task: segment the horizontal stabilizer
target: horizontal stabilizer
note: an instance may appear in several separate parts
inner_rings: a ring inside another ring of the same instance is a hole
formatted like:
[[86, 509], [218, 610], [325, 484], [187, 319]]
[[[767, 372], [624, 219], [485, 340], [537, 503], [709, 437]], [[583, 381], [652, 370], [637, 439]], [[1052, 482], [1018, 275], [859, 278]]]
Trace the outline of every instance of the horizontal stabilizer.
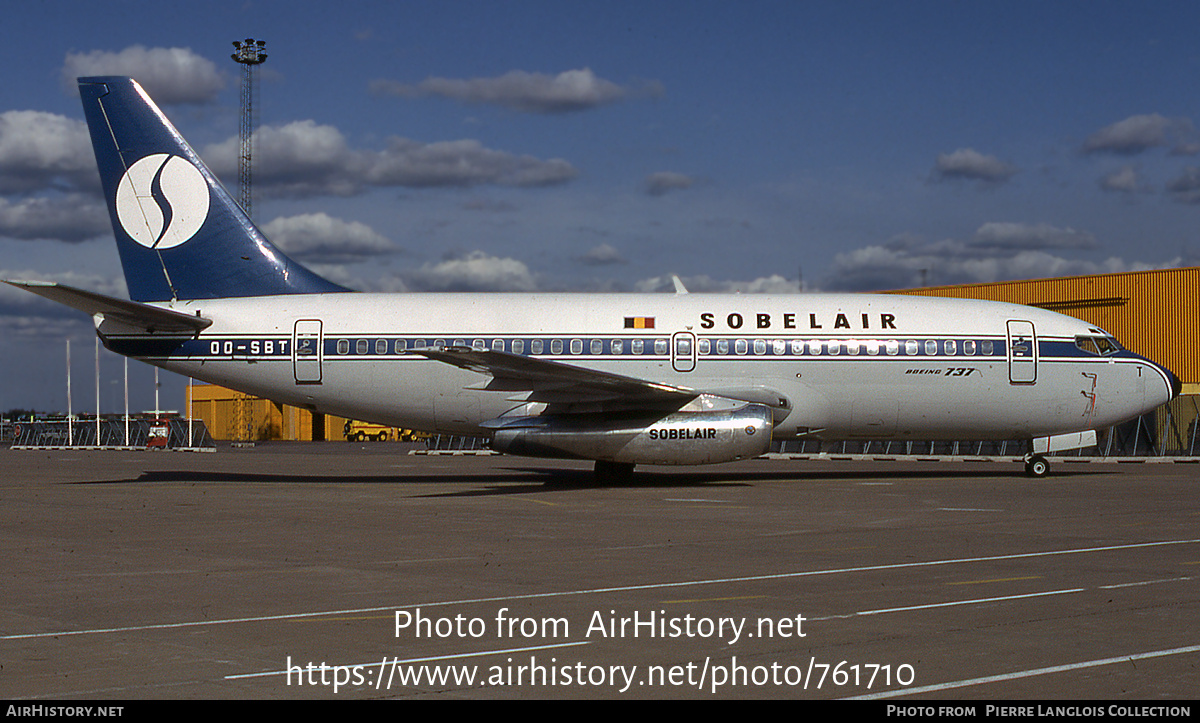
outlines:
[[84, 312], [102, 320], [109, 320], [153, 333], [197, 333], [211, 325], [213, 321], [197, 316], [193, 316], [151, 305], [126, 300], [51, 282], [27, 281], [4, 281], [10, 285], [22, 289]]

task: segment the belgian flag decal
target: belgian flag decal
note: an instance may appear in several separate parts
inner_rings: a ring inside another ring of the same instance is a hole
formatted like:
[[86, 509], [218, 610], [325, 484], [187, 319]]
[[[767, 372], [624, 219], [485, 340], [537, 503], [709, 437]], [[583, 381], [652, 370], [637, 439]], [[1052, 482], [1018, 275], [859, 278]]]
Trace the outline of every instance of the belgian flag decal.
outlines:
[[624, 317], [624, 328], [629, 329], [651, 329], [655, 328], [655, 317]]

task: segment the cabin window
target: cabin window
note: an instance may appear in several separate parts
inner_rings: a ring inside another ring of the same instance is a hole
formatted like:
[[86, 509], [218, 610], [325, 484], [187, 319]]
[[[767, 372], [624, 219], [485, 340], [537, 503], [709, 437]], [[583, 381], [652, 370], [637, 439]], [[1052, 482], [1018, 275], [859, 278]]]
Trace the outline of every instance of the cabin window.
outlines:
[[551, 354], [556, 355], [562, 354], [564, 345], [562, 339], [551, 339]]
[[406, 349], [406, 341], [402, 339], [395, 340], [394, 349], [395, 353], [400, 354], [405, 353]]
[[809, 340], [807, 344], [808, 354], [813, 355], [821, 355], [823, 343], [819, 340]]
[[861, 352], [860, 343], [858, 340], [847, 340], [846, 345], [847, 353], [851, 355], [857, 355]]
[[422, 350], [426, 348], [426, 343], [423, 339], [419, 339], [414, 341], [413, 348]]
[[981, 351], [982, 355], [987, 356], [993, 355], [994, 348], [993, 342], [989, 340], [981, 341]]
[[888, 339], [885, 344], [885, 348], [887, 355], [897, 355], [899, 351], [899, 344], [898, 340], [892, 339]]
[[767, 348], [767, 344], [765, 340], [761, 339], [756, 339], [753, 343], [753, 349], [755, 355], [762, 355], [766, 354]]
[[794, 355], [799, 355], [803, 354], [804, 348], [804, 342], [800, 340], [793, 340], [791, 343], [791, 353]]
[[957, 345], [956, 341], [952, 340], [948, 340], [944, 342], [944, 350], [945, 354], [950, 355], [957, 355]]
[[963, 342], [963, 351], [964, 355], [974, 355], [976, 352], [976, 342], [972, 340], [967, 340]]
[[386, 339], [378, 339], [375, 343], [375, 354], [386, 354], [388, 345]]
[[500, 338], [497, 338], [492, 341], [491, 347], [493, 351], [502, 352], [504, 351], [505, 344], [504, 340]]
[[544, 347], [544, 341], [540, 339], [534, 339], [531, 343], [531, 354], [542, 354]]
[[785, 355], [787, 352], [787, 344], [785, 340], [775, 340], [772, 345], [772, 353], [775, 355]]
[[368, 353], [368, 340], [364, 339], [360, 339], [356, 341], [355, 348], [355, 354], [364, 354]]
[[924, 346], [925, 354], [930, 356], [937, 355], [938, 351], [938, 345], [937, 341], [931, 340], [926, 340]]
[[729, 341], [726, 339], [719, 339], [717, 342], [717, 353], [720, 355], [729, 355]]
[[738, 355], [743, 355], [747, 354], [748, 350], [748, 343], [746, 339], [736, 339], [735, 342], [735, 353]]
[[668, 341], [665, 339], [654, 339], [654, 354], [664, 355], [667, 354], [669, 350], [668, 345]]
[[865, 349], [867, 354], [873, 356], [878, 355], [879, 351], [879, 342], [871, 340], [864, 342]]
[[918, 354], [919, 350], [919, 343], [915, 340], [907, 340], [905, 343], [905, 355], [914, 355]]
[[337, 354], [349, 354], [350, 345], [349, 340], [345, 339], [339, 339], [337, 343]]
[[644, 340], [640, 339], [633, 339], [631, 352], [636, 355], [640, 355], [644, 353]]
[[827, 345], [827, 350], [829, 355], [840, 355], [842, 350], [842, 342], [834, 340], [831, 340]]
[[511, 344], [511, 350], [513, 354], [524, 354], [524, 339], [514, 339]]
[[600, 355], [604, 353], [604, 341], [601, 339], [593, 339], [590, 343], [590, 353], [594, 355]]
[[570, 342], [570, 353], [574, 355], [582, 354], [583, 350], [583, 341], [580, 339], [572, 339]]
[[706, 355], [710, 354], [711, 343], [709, 339], [699, 339], [698, 342], [698, 350], [701, 355]]
[[611, 343], [611, 353], [615, 355], [621, 355], [623, 352], [623, 339], [614, 339]]

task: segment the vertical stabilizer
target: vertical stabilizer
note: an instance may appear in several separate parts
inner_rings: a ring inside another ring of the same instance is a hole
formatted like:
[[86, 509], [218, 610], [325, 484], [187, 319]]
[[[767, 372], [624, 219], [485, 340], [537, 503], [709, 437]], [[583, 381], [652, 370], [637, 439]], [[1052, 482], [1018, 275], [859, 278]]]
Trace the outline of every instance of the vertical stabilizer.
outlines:
[[79, 78], [80, 92], [114, 232], [131, 298], [138, 302], [348, 291], [289, 259], [263, 235], [136, 81], [126, 77]]

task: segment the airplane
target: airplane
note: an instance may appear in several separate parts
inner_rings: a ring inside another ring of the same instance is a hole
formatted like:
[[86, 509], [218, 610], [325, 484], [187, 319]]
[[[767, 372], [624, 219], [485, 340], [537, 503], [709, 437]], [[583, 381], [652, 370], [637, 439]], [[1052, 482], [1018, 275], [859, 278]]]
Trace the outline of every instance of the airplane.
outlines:
[[1095, 445], [1096, 431], [1143, 414], [1178, 396], [1181, 383], [1168, 369], [1123, 348], [1103, 329], [1051, 311], [1008, 303], [881, 294], [691, 295], [678, 283], [675, 294], [477, 293], [359, 293], [332, 283], [287, 257], [264, 236], [137, 82], [128, 77], [85, 77], [79, 88], [131, 301], [45, 281], [6, 282], [90, 314], [107, 349], [171, 371], [305, 409], [392, 426], [489, 438], [492, 448], [505, 454], [594, 461], [598, 479], [628, 480], [636, 465], [702, 465], [759, 457], [778, 439], [913, 440], [1028, 440], [1024, 471], [1035, 478], [1048, 474], [1048, 452]]

